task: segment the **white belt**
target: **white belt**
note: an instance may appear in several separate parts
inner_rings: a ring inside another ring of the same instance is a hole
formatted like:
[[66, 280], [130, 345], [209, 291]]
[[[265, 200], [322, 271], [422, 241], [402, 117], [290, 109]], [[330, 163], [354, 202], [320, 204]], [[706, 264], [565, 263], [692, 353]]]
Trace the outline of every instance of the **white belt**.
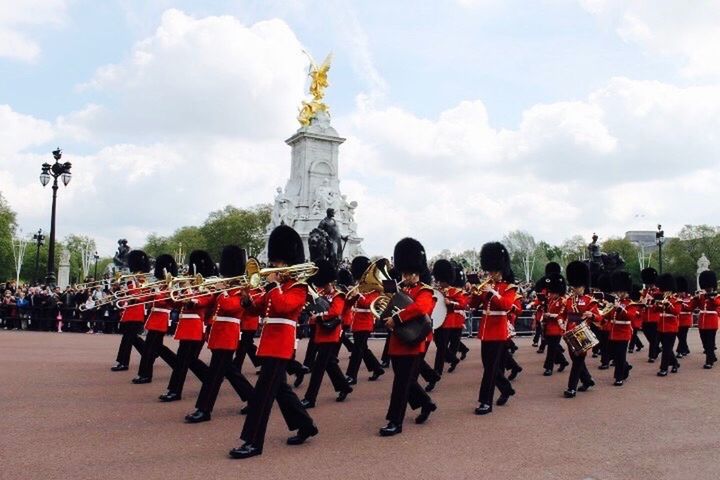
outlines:
[[665, 313], [661, 313], [660, 316], [667, 317], [676, 317], [676, 315], [672, 314]]
[[485, 314], [489, 316], [495, 316], [506, 315], [509, 313], [506, 311], [486, 311]]
[[200, 315], [198, 314], [188, 314], [182, 313], [179, 318], [182, 319], [200, 319]]
[[611, 320], [611, 323], [618, 325], [631, 325], [631, 321], [625, 321]]
[[297, 326], [297, 322], [289, 319], [281, 318], [280, 318], [267, 317], [263, 319], [263, 323], [267, 325], [276, 324], [281, 324], [291, 326], [295, 328]]
[[240, 324], [240, 319], [235, 318], [233, 317], [221, 316], [217, 316], [214, 321], [220, 322], [224, 322], [236, 324]]
[[718, 315], [718, 312], [714, 310], [709, 311], [705, 310], [702, 310], [698, 313], [709, 315]]
[[353, 307], [352, 310], [352, 312], [357, 313], [371, 313], [371, 311], [370, 309], [358, 308]]
[[455, 313], [463, 317], [463, 318], [467, 318], [467, 315], [465, 311], [463, 310], [458, 310], [460, 311], [456, 311], [452, 312]]
[[154, 307], [152, 310], [152, 312], [163, 313], [170, 313], [171, 311], [171, 309], [159, 308]]

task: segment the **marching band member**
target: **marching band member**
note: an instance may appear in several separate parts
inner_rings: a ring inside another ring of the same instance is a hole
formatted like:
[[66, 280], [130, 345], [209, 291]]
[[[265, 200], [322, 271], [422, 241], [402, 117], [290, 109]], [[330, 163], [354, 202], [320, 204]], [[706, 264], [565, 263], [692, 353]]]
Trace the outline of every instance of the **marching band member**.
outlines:
[[[431, 367], [425, 358], [425, 354], [423, 354], [423, 358], [420, 364], [420, 377], [427, 382], [425, 389], [426, 392], [431, 392], [442, 378], [440, 374], [435, 371], [433, 367]], [[419, 276], [420, 282], [432, 289], [432, 274], [427, 266]], [[426, 346], [425, 353], [429, 348], [430, 344], [434, 335], [429, 335], [426, 341]], [[433, 290], [433, 311], [437, 301]]]
[[677, 300], [681, 308], [680, 314], [678, 315], [679, 323], [679, 328], [677, 336], [678, 340], [678, 344], [676, 352], [678, 358], [682, 358], [690, 353], [689, 347], [687, 342], [688, 332], [693, 323], [693, 313], [692, 298], [690, 294], [689, 285], [687, 279], [681, 276], [676, 276]]
[[[609, 369], [612, 358], [610, 347], [610, 333], [612, 326], [607, 318], [603, 318], [599, 328], [598, 333], [600, 361], [599, 369], [604, 370]], [[597, 281], [597, 292], [602, 299], [604, 304], [615, 301], [615, 298], [612, 294], [612, 281], [611, 274], [607, 274], [603, 273], [598, 276]]]
[[437, 407], [418, 383], [420, 365], [423, 361], [431, 331], [426, 340], [413, 345], [403, 343], [397, 335], [397, 331], [403, 323], [413, 320], [422, 315], [430, 315], [434, 306], [434, 299], [431, 287], [420, 282], [420, 276], [428, 268], [424, 249], [420, 242], [411, 238], [404, 238], [395, 245], [393, 256], [395, 267], [402, 277], [402, 291], [410, 297], [414, 302], [387, 319], [386, 326], [390, 331], [388, 352], [391, 360], [394, 376], [390, 401], [386, 417], [388, 424], [380, 430], [380, 436], [392, 436], [402, 432], [402, 427], [408, 402], [413, 409], [421, 408], [421, 413], [414, 421], [419, 424], [424, 423]]
[[[177, 360], [176, 354], [164, 345], [163, 341], [170, 324], [170, 314], [173, 308], [173, 302], [170, 298], [167, 290], [161, 289], [154, 294], [154, 301], [149, 315], [145, 325], [146, 334], [145, 347], [142, 353], [137, 376], [131, 382], [135, 384], [143, 384], [152, 382], [154, 362], [158, 354], [171, 368], [175, 368]], [[178, 272], [177, 264], [172, 256], [166, 253], [156, 257], [154, 275], [157, 280], [165, 278], [167, 274], [176, 277]]]
[[514, 353], [518, 348], [513, 339], [514, 334], [515, 336], [515, 327], [516, 321], [523, 309], [522, 302], [522, 296], [516, 292], [516, 297], [512, 307], [508, 312], [508, 319], [510, 331], [510, 336], [506, 342], [505, 369], [509, 371], [508, 380], [513, 381], [523, 369], [514, 358]]
[[[185, 417], [186, 423], [197, 423], [209, 421], [223, 381], [226, 377], [242, 401], [248, 401], [254, 392], [253, 387], [237, 368], [232, 365], [233, 355], [238, 348], [242, 312], [241, 297], [242, 287], [235, 287], [215, 295], [215, 311], [210, 320], [210, 332], [208, 338], [208, 348], [211, 352], [211, 360], [195, 405], [196, 410]], [[220, 276], [231, 279], [241, 275], [245, 272], [246, 256], [245, 251], [236, 245], [230, 245], [223, 248], [220, 263]]]
[[454, 371], [460, 361], [456, 355], [457, 351], [450, 351], [450, 336], [456, 336], [459, 344], [460, 335], [465, 324], [465, 310], [469, 304], [469, 297], [459, 288], [454, 287], [456, 270], [450, 261], [441, 258], [434, 263], [432, 273], [438, 287], [444, 295], [444, 301], [447, 307], [447, 314], [441, 326], [435, 330], [433, 337], [436, 347], [436, 354], [434, 364], [434, 370], [442, 376], [445, 362], [450, 363], [449, 372]]
[[315, 407], [316, 400], [326, 371], [338, 396], [336, 401], [341, 402], [353, 391], [338, 364], [337, 354], [339, 350], [342, 332], [342, 321], [341, 317], [345, 304], [345, 294], [335, 288], [334, 283], [337, 277], [337, 271], [330, 261], [322, 259], [315, 262], [319, 271], [308, 280], [316, 288], [319, 294], [329, 302], [328, 311], [314, 314], [315, 334], [314, 340], [317, 347], [317, 355], [312, 369], [310, 381], [304, 398], [301, 403], [306, 409]]
[[628, 347], [628, 353], [640, 352], [644, 346], [639, 337], [639, 333], [642, 328], [643, 320], [643, 307], [640, 303], [641, 293], [642, 287], [634, 283], [630, 294], [630, 298], [636, 307], [637, 315], [631, 319], [632, 323], [633, 334]]
[[[205, 338], [205, 326], [210, 308], [214, 306], [214, 300], [213, 295], [204, 295], [185, 302], [181, 309], [178, 323], [174, 338], [179, 341], [177, 353], [177, 363], [170, 378], [166, 392], [158, 397], [163, 402], [179, 401], [182, 397], [182, 393], [188, 370], [191, 369], [203, 383], [207, 374], [207, 366], [198, 358], [203, 346]], [[190, 272], [194, 275], [200, 274], [205, 278], [217, 276], [217, 268], [208, 253], [202, 250], [196, 250], [190, 253], [189, 260]]]
[[693, 305], [699, 312], [698, 328], [700, 337], [705, 355], [705, 363], [703, 368], [707, 369], [711, 369], [717, 360], [715, 352], [716, 348], [716, 335], [719, 323], [720, 301], [716, 294], [717, 284], [717, 277], [714, 271], [708, 270], [700, 273], [699, 280], [699, 285], [701, 292], [694, 300]]
[[535, 332], [532, 344], [533, 347], [538, 347], [537, 353], [540, 354], [544, 353], [546, 346], [545, 340], [542, 334], [544, 329], [543, 316], [546, 309], [547, 292], [544, 287], [545, 275], [536, 282], [534, 287], [535, 297], [533, 300], [531, 305], [534, 311], [534, 324]]
[[[586, 263], [579, 261], [573, 261], [566, 266], [567, 282], [572, 290], [566, 301], [564, 318], [566, 322], [565, 330], [570, 331], [583, 322], [589, 323], [601, 321], [601, 317], [597, 305], [597, 301], [591, 296], [586, 293], [590, 283], [590, 270]], [[568, 381], [568, 387], [564, 394], [567, 399], [575, 397], [577, 390], [586, 391], [595, 384], [586, 365], [586, 352], [575, 354], [569, 351], [572, 363]], [[578, 388], [579, 381], [583, 384]]]
[[505, 405], [511, 396], [516, 393], [504, 375], [504, 357], [506, 353], [506, 343], [509, 337], [508, 319], [507, 314], [515, 301], [516, 287], [507, 281], [513, 277], [510, 265], [510, 258], [506, 248], [499, 242], [491, 242], [483, 245], [481, 252], [481, 267], [491, 280], [483, 285], [481, 294], [472, 294], [470, 305], [475, 308], [480, 307], [484, 310], [477, 337], [481, 340], [481, 355], [483, 366], [483, 374], [478, 397], [479, 405], [475, 410], [476, 415], [484, 415], [492, 412], [494, 392], [496, 387], [501, 391], [496, 405]]
[[[264, 295], [253, 299], [247, 294], [243, 301], [244, 307], [264, 316], [262, 329], [257, 355], [261, 360], [261, 370], [255, 386], [255, 393], [251, 399], [240, 438], [244, 443], [228, 452], [232, 458], [243, 459], [262, 454], [266, 430], [273, 403], [277, 402], [289, 430], [297, 430], [297, 434], [286, 439], [289, 445], [299, 445], [318, 433], [317, 427], [287, 382], [286, 372], [289, 361], [293, 358], [296, 346], [296, 330], [298, 319], [305, 305], [308, 292], [307, 284], [296, 280], [292, 276], [272, 272], [267, 278], [269, 283]], [[280, 225], [271, 232], [267, 244], [268, 260], [271, 267], [286, 267], [304, 263], [305, 259], [303, 243], [298, 233], [288, 225]]]
[[559, 364], [558, 372], [562, 372], [569, 363], [562, 352], [560, 343], [564, 330], [562, 323], [564, 318], [566, 301], [565, 296], [567, 289], [566, 281], [562, 275], [557, 273], [551, 273], [545, 277], [545, 288], [547, 292], [547, 310], [544, 314], [545, 329], [544, 334], [547, 345], [547, 352], [544, 364], [544, 376], [551, 376], [553, 373], [554, 365]]
[[655, 285], [658, 274], [656, 270], [650, 266], [641, 271], [641, 278], [645, 288], [641, 292], [641, 302], [645, 305], [642, 310], [643, 322], [642, 330], [649, 344], [648, 353], [648, 363], [654, 363], [659, 354], [659, 346], [660, 342], [658, 332], [658, 324], [660, 312], [652, 307], [655, 297], [659, 296], [659, 291]]
[[[129, 368], [129, 362], [133, 345], [141, 355], [145, 347], [143, 339], [139, 336], [142, 332], [145, 319], [145, 306], [141, 304], [135, 305], [131, 304], [123, 310], [120, 319], [120, 329], [123, 333], [116, 357], [116, 365], [112, 366], [110, 371], [127, 371]], [[150, 266], [149, 259], [145, 252], [138, 250], [133, 250], [128, 253], [128, 267], [133, 274], [138, 274], [135, 280], [128, 282], [128, 286], [127, 297], [133, 297], [138, 292], [145, 280], [145, 274], [150, 271]], [[138, 297], [133, 300], [135, 302], [140, 302], [144, 300]]]
[[[467, 322], [467, 309], [469, 308], [470, 296], [466, 289], [466, 276], [462, 266], [453, 260], [451, 260], [454, 270], [454, 276], [455, 280], [452, 286], [462, 294], [462, 299], [458, 298], [455, 301], [460, 305], [452, 307], [453, 318], [446, 322], [449, 330], [448, 359], [451, 365], [448, 371], [452, 372], [457, 367], [453, 367], [454, 359], [464, 360], [469, 350], [462, 341], [462, 335]], [[458, 353], [460, 353], [460, 357], [458, 359]]]
[[[356, 383], [361, 361], [364, 361], [366, 367], [372, 374], [368, 380], [373, 382], [386, 372], [368, 346], [368, 340], [374, 328], [375, 319], [370, 309], [372, 302], [381, 294], [377, 291], [371, 291], [366, 293], [358, 293], [346, 302], [351, 306], [352, 330], [354, 342], [354, 348], [350, 358], [346, 372], [346, 377], [351, 385]], [[352, 260], [350, 269], [353, 279], [358, 283], [370, 264], [370, 260], [363, 256], [358, 256]]]
[[[240, 338], [233, 362], [236, 369], [241, 370], [246, 356], [250, 359], [252, 365], [257, 368], [260, 364], [256, 354], [257, 348], [253, 341], [259, 327], [259, 316], [244, 309], [241, 311], [240, 326]], [[254, 288], [249, 290], [250, 297], [260, 296], [264, 291], [260, 288]]]
[[612, 290], [616, 298], [615, 307], [608, 314], [607, 322], [610, 326], [609, 339], [609, 348], [614, 364], [614, 386], [621, 386], [628, 377], [630, 371], [633, 367], [626, 360], [628, 345], [632, 337], [632, 321], [640, 316], [639, 310], [629, 297], [629, 293], [632, 289], [632, 279], [629, 273], [622, 271], [614, 271], [611, 277]]
[[652, 308], [659, 314], [659, 320], [657, 324], [658, 329], [658, 333], [662, 347], [661, 362], [660, 369], [656, 375], [663, 377], [668, 375], [668, 367], [672, 366], [671, 372], [676, 374], [680, 365], [674, 354], [674, 345], [679, 327], [679, 322], [678, 317], [681, 307], [674, 297], [673, 293], [675, 289], [675, 279], [670, 273], [664, 273], [657, 277], [657, 286], [664, 299], [656, 301]]

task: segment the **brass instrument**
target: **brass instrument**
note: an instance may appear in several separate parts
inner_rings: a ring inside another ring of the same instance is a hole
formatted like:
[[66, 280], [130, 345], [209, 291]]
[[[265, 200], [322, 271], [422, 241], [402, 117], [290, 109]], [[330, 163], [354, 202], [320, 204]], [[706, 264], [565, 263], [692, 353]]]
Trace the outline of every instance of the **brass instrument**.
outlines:
[[267, 277], [273, 274], [278, 274], [282, 279], [290, 278], [299, 281], [304, 281], [313, 275], [318, 272], [318, 267], [312, 262], [303, 263], [291, 266], [264, 268], [259, 270], [248, 278], [249, 287], [255, 288], [263, 286], [268, 283], [266, 276]]
[[[246, 262], [245, 274], [233, 277], [216, 277], [205, 279], [200, 275], [193, 277], [194, 281], [189, 285], [185, 285], [186, 282], [181, 282], [183, 285], [179, 287], [170, 289], [170, 295], [173, 301], [182, 302], [204, 296], [225, 293], [231, 290], [242, 288], [246, 288], [251, 286], [251, 279], [261, 271], [259, 264], [253, 257]], [[193, 291], [193, 287], [197, 287], [197, 291]]]
[[168, 272], [163, 280], [157, 280], [133, 289], [132, 295], [130, 294], [130, 290], [117, 290], [113, 295], [116, 301], [123, 300], [131, 300], [135, 297], [147, 295], [157, 288], [169, 285], [173, 278]]
[[390, 264], [389, 260], [385, 258], [380, 258], [370, 264], [359, 280], [357, 285], [353, 286], [346, 294], [347, 298], [350, 298], [356, 295], [375, 291], [383, 293], [383, 287], [382, 282], [391, 278], [388, 272]]
[[116, 272], [111, 279], [107, 279], [97, 280], [95, 281], [76, 284], [75, 287], [77, 289], [90, 289], [105, 284], [110, 284], [117, 283], [122, 277], [121, 272]]
[[112, 295], [108, 295], [94, 303], [93, 307], [88, 308], [84, 302], [78, 306], [78, 311], [83, 312], [101, 307], [110, 304], [114, 303], [116, 301]]
[[487, 285], [494, 285], [495, 281], [492, 276], [488, 275], [484, 275], [481, 279], [480, 283], [476, 284], [471, 284], [469, 293], [476, 295], [480, 295], [484, 293], [483, 290]]

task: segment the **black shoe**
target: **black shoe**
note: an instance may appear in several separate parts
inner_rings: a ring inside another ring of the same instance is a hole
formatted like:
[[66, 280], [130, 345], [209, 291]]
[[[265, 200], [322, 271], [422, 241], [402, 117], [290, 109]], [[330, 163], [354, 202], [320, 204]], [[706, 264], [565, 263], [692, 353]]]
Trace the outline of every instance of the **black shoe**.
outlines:
[[391, 363], [387, 360], [381, 362], [381, 367], [385, 369], [389, 368], [390, 364]]
[[538, 347], [538, 343], [537, 342], [533, 342], [532, 345], [532, 347]]
[[653, 358], [648, 358], [647, 363], [654, 363], [655, 361], [655, 359]]
[[635, 351], [638, 352], [639, 352], [645, 347], [641, 346], [639, 347], [637, 347]]
[[558, 372], [562, 372], [569, 364], [569, 362], [565, 362], [561, 364], [560, 365], [558, 369]]
[[488, 414], [492, 412], [492, 406], [487, 404], [480, 404], [475, 410], [475, 414], [478, 415], [484, 415]]
[[679, 352], [677, 352], [675, 356], [675, 358], [679, 359], [683, 358], [684, 354]]
[[450, 362], [450, 366], [448, 369], [448, 373], [452, 373], [455, 370], [459, 363], [459, 361], [458, 359], [454, 359]]
[[662, 377], [664, 377], [668, 375], [668, 371], [666, 370], [661, 370], [657, 372], [657, 376]]
[[427, 392], [431, 392], [434, 390], [436, 383], [436, 381], [430, 381], [426, 386], [424, 390]]
[[249, 405], [245, 405], [240, 411], [240, 415], [247, 415], [249, 411]]
[[703, 365], [703, 368], [706, 369], [712, 369], [714, 365], [707, 363]]
[[599, 355], [597, 353], [593, 352], [591, 357], [594, 358], [598, 358]]
[[553, 374], [553, 370], [551, 369], [545, 369], [543, 376], [551, 376]]
[[633, 366], [627, 363], [625, 373], [623, 379], [623, 380], [627, 380], [629, 376], [630, 371], [632, 370]]
[[503, 394], [502, 393], [496, 402], [496, 405], [501, 406], [505, 405], [509, 399], [509, 397], [515, 394], [515, 390], [511, 390], [507, 395]]
[[355, 385], [357, 384], [357, 380], [354, 378], [350, 376], [346, 376], [345, 378], [348, 385]]
[[116, 365], [112, 366], [110, 369], [110, 370], [115, 372], [120, 371], [126, 371], [130, 368], [126, 365], [124, 365], [120, 363], [116, 363]]
[[151, 377], [141, 377], [139, 376], [132, 379], [132, 383], [135, 384], [145, 384], [153, 382]]
[[188, 423], [199, 423], [209, 421], [211, 420], [211, 413], [196, 409], [194, 412], [185, 416], [185, 421]]
[[631, 349], [633, 348], [629, 348], [627, 353], [630, 354], [636, 353], [635, 352], [635, 350]]
[[262, 449], [255, 446], [249, 443], [246, 443], [240, 447], [235, 448], [229, 451], [229, 455], [231, 458], [238, 459], [251, 458], [249, 457], [257, 456], [262, 454]]
[[590, 388], [594, 386], [595, 386], [595, 384], [594, 380], [591, 379], [588, 383], [585, 383], [581, 385], [578, 389], [578, 391], [584, 392], [586, 391]]
[[384, 437], [393, 436], [402, 432], [402, 426], [391, 422], [384, 427], [379, 430], [379, 434]]
[[368, 378], [368, 381], [375, 381], [381, 376], [385, 374], [385, 370], [384, 369], [381, 369], [374, 371], [372, 375]]
[[304, 399], [300, 402], [304, 409], [310, 409], [315, 408], [315, 403], [313, 400], [312, 402], [306, 399]]
[[181, 400], [181, 396], [176, 393], [171, 392], [167, 392], [159, 396], [159, 400], [163, 402], [168, 402], [177, 401]]
[[318, 428], [313, 424], [309, 430], [305, 430], [299, 429], [297, 434], [293, 436], [288, 438], [286, 442], [289, 445], [299, 445], [305, 442], [309, 438], [314, 436], [318, 434]]
[[671, 369], [671, 373], [677, 373], [678, 371], [679, 366], [673, 366]]
[[563, 394], [565, 398], [574, 398], [576, 395], [576, 390], [568, 389], [564, 391]]
[[303, 366], [301, 370], [297, 373], [296, 374], [296, 378], [293, 384], [296, 388], [300, 386], [303, 383], [304, 377], [306, 374], [310, 373], [310, 369], [308, 367], [304, 366]]
[[461, 354], [460, 359], [461, 361], [466, 359], [468, 351], [467, 353], [467, 351], [463, 351]]
[[353, 390], [352, 388], [348, 387], [349, 388], [339, 393], [337, 398], [336, 399], [337, 402], [343, 402], [347, 397]]
[[436, 404], [432, 403], [426, 405], [421, 408], [421, 413], [416, 417], [415, 422], [417, 424], [423, 424], [429, 417], [431, 413], [437, 410]]
[[601, 370], [605, 370], [609, 369], [609, 365], [607, 364], [602, 364], [597, 368]]
[[536, 352], [536, 353], [541, 354], [545, 353], [545, 349], [543, 348], [539, 348]]
[[622, 386], [624, 383], [624, 381], [622, 380], [615, 380], [613, 384], [615, 386]]
[[513, 380], [516, 378], [519, 373], [523, 371], [523, 369], [522, 367], [519, 367], [512, 369], [510, 375], [508, 376], [508, 380], [512, 381]]

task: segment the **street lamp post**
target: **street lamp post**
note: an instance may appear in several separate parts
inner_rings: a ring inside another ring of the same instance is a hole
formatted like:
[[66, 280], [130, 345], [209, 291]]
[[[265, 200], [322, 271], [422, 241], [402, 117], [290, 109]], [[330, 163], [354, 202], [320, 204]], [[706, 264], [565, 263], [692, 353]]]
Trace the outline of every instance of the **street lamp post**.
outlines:
[[41, 173], [39, 179], [44, 188], [47, 185], [52, 177], [53, 181], [52, 189], [53, 191], [51, 217], [51, 223], [48, 258], [48, 268], [46, 282], [49, 285], [55, 285], [56, 280], [54, 271], [55, 239], [56, 203], [58, 184], [58, 178], [61, 178], [63, 184], [67, 186], [71, 179], [71, 175], [70, 170], [72, 166], [70, 162], [59, 163], [63, 153], [59, 147], [52, 153], [55, 160], [54, 164], [43, 163]]
[[656, 233], [656, 240], [658, 247], [658, 253], [659, 273], [662, 274], [663, 270], [663, 266], [662, 247], [664, 243], [664, 231], [662, 230], [662, 226], [658, 223], [658, 230]]
[[100, 258], [97, 251], [96, 250], [93, 257], [95, 262], [94, 267], [94, 273], [93, 280], [96, 281], [97, 281], [97, 267], [99, 258]]
[[38, 276], [39, 264], [39, 251], [41, 246], [44, 245], [44, 241], [45, 237], [42, 233], [42, 229], [39, 229], [37, 233], [33, 235], [33, 239], [36, 243], [36, 252], [35, 271], [33, 279], [36, 284], [39, 280]]

